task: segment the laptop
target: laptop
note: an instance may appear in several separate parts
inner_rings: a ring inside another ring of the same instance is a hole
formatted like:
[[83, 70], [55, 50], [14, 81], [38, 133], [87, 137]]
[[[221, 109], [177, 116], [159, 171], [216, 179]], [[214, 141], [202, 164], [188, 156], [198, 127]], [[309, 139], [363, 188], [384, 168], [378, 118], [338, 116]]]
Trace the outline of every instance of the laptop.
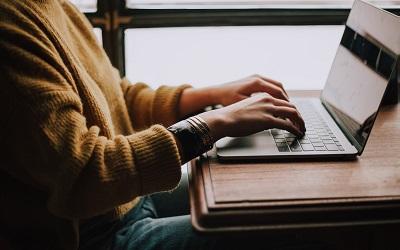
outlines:
[[400, 45], [400, 18], [367, 2], [360, 0], [355, 0], [346, 23], [343, 35], [324, 87], [319, 98], [300, 98], [291, 100], [297, 107], [305, 121], [307, 130], [304, 137], [300, 138], [284, 130], [274, 129], [264, 131], [245, 137], [227, 137], [216, 142], [215, 146], [218, 159], [223, 160], [281, 159], [320, 158], [347, 159], [354, 159], [363, 152], [388, 85], [394, 81], [398, 85], [398, 80]]

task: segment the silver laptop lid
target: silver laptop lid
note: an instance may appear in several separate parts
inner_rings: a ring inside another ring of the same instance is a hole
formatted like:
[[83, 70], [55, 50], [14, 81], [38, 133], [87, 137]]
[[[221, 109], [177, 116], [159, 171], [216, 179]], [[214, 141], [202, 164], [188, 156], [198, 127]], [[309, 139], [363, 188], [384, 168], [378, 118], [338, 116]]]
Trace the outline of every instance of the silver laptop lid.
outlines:
[[400, 52], [400, 18], [392, 14], [360, 0], [356, 0], [350, 12], [346, 25], [344, 33], [321, 96], [321, 101], [327, 109], [348, 138], [361, 154], [364, 148], [369, 135], [390, 78], [396, 76], [398, 56]]

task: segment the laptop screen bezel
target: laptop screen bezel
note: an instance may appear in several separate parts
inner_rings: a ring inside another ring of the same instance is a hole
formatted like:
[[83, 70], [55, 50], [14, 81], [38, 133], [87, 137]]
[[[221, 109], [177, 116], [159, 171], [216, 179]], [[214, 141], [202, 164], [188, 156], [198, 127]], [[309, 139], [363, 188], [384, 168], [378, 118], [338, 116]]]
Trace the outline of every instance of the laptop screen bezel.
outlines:
[[[387, 83], [385, 90], [383, 94], [380, 98], [380, 102], [374, 116], [373, 115], [371, 127], [362, 144], [355, 138], [347, 126], [335, 112], [333, 106], [330, 105], [328, 101], [324, 99], [324, 91], [326, 91], [326, 86], [329, 79], [327, 79], [324, 89], [321, 91], [320, 100], [322, 104], [345, 135], [348, 139], [358, 151], [358, 155], [361, 155], [372, 131], [373, 126], [375, 123], [377, 116], [380, 111], [383, 101], [384, 96], [386, 96], [390, 84], [399, 84], [400, 75], [400, 53], [397, 53], [392, 50], [369, 35], [367, 41], [374, 44], [391, 56], [394, 60], [394, 64], [391, 72], [389, 76], [390, 77], [386, 77]], [[354, 25], [358, 26], [358, 24], [353, 22], [357, 21], [355, 14], [352, 13], [356, 8], [360, 8], [360, 6], [368, 6], [385, 15], [396, 18], [396, 22], [399, 17], [396, 15], [374, 5], [364, 0], [355, 0], [350, 14], [346, 23], [346, 28], [352, 29], [353, 24]], [[336, 60], [339, 52], [339, 47], [342, 46], [342, 42], [345, 34], [343, 32], [342, 39], [337, 50], [334, 61]], [[391, 41], [391, 46], [393, 46], [393, 41]], [[348, 26], [350, 21], [351, 26]], [[356, 10], [360, 12], [360, 9]], [[350, 20], [351, 16], [352, 17], [351, 22]]]

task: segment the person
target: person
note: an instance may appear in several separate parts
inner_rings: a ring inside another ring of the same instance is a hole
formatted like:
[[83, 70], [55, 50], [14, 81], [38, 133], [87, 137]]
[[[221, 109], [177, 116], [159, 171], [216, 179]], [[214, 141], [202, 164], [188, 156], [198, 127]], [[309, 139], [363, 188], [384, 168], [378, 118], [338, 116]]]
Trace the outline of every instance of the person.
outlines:
[[[1, 207], [0, 212], [1, 234], [17, 249], [209, 249], [221, 243], [218, 238], [199, 235], [191, 228], [188, 212], [180, 212], [176, 209], [164, 216], [162, 211], [185, 202], [185, 195], [177, 195], [183, 200], [173, 200], [181, 177], [181, 165], [209, 149], [215, 141], [226, 136], [243, 136], [274, 127], [284, 129], [298, 135], [305, 133], [304, 123], [295, 106], [291, 104], [281, 83], [262, 76], [252, 76], [233, 82], [196, 89], [187, 84], [176, 87], [163, 86], [153, 90], [143, 83], [132, 83], [121, 77], [97, 42], [88, 20], [68, 0], [1, 0], [0, 5], [0, 67], [1, 77], [0, 106], [1, 114], [0, 187]], [[222, 108], [204, 112], [204, 107], [221, 103]]]

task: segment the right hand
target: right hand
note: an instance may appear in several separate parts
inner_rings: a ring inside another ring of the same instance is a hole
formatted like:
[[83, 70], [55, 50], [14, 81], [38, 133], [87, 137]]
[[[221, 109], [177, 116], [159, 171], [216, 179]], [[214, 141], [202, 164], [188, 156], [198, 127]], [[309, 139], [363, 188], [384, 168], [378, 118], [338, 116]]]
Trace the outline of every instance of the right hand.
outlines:
[[227, 136], [234, 137], [246, 136], [254, 133], [273, 128], [277, 128], [286, 130], [298, 136], [303, 136], [305, 131], [305, 126], [304, 121], [294, 105], [285, 100], [275, 98], [265, 93], [259, 93], [243, 100], [222, 108], [206, 112], [199, 114], [200, 117], [203, 118], [210, 128], [211, 134], [215, 141]]

